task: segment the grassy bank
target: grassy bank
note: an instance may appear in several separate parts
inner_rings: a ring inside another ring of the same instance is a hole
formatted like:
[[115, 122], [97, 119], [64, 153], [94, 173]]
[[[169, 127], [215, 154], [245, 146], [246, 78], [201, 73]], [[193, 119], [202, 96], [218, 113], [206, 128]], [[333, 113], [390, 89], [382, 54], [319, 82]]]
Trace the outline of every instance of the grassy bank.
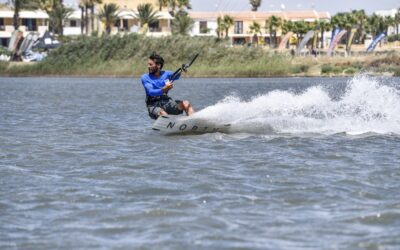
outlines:
[[151, 52], [155, 51], [162, 55], [166, 61], [165, 69], [174, 70], [187, 60], [190, 55], [197, 52], [201, 55], [193, 66], [187, 75], [195, 77], [260, 77], [283, 76], [333, 76], [352, 75], [361, 71], [370, 71], [378, 74], [385, 73], [400, 76], [400, 52], [391, 52], [381, 56], [373, 55], [350, 57], [346, 58], [342, 57], [293, 57], [288, 53], [278, 53], [274, 51], [258, 47], [231, 46], [225, 42], [217, 41], [213, 38], [171, 36], [160, 38], [152, 38], [134, 34], [123, 36], [101, 37], [80, 37], [76, 40], [67, 43], [58, 49], [51, 51], [44, 62], [27, 64], [21, 63], [12, 63], [4, 62], [0, 63], [0, 74], [16, 76], [37, 75], [111, 76], [139, 76], [146, 71], [147, 58]]

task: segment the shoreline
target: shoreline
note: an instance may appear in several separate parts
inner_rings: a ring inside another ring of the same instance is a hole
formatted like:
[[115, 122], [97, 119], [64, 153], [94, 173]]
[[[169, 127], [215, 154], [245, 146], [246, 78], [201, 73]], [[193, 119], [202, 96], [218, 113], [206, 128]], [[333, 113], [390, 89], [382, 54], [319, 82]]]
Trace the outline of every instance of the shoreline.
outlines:
[[[184, 74], [183, 78], [281, 78], [314, 77], [328, 78], [335, 77], [352, 77], [359, 74], [365, 73], [369, 75], [376, 76], [395, 77], [400, 75], [400, 52], [391, 52], [387, 55], [371, 55], [356, 57], [290, 57], [283, 55], [274, 55], [260, 62], [256, 60], [252, 60], [246, 63], [240, 62], [235, 62], [229, 65], [215, 65], [209, 64], [204, 60], [191, 67], [188, 72]], [[111, 61], [97, 62], [97, 64], [88, 64], [71, 68], [56, 69], [50, 64], [45, 61], [41, 62], [0, 62], [0, 77], [44, 77], [67, 78], [139, 78], [143, 74], [148, 72], [144, 64], [144, 60], [132, 60], [128, 63], [119, 60], [117, 61]], [[164, 67], [166, 70], [175, 71], [177, 63], [169, 63]], [[266, 62], [271, 65], [265, 65]]]
[[[0, 62], [0, 76], [7, 77], [82, 77], [93, 78], [97, 77], [106, 78], [137, 78], [148, 71], [146, 66], [149, 52], [155, 51], [164, 57], [165, 62], [164, 69], [174, 71], [187, 61], [189, 57], [195, 53], [201, 54], [184, 77], [206, 78], [262, 78], [285, 77], [350, 77], [365, 72], [370, 75], [385, 76], [400, 76], [400, 49], [392, 47], [379, 48], [376, 52], [365, 54], [359, 54], [361, 48], [354, 46], [353, 55], [343, 56], [343, 48], [337, 50], [332, 58], [323, 54], [315, 56], [305, 55], [292, 56], [288, 51], [281, 51], [260, 47], [229, 46], [223, 42], [208, 38], [174, 37], [168, 37], [160, 39], [131, 35], [121, 37], [109, 37], [105, 38], [91, 37], [85, 37], [66, 44], [48, 54], [45, 60], [38, 62]], [[171, 51], [172, 47], [180, 48], [180, 51]]]
[[[339, 77], [346, 78], [353, 77], [360, 74], [364, 74], [377, 77], [400, 77], [400, 75], [396, 75], [392, 72], [387, 71], [377, 72], [365, 70], [361, 70], [350, 74], [342, 74], [344, 73], [336, 74], [297, 74], [275, 75], [252, 75], [228, 75], [224, 74], [218, 75], [212, 74], [208, 75], [192, 74], [188, 73], [183, 75], [181, 79], [189, 78], [200, 79], [229, 78], [328, 78]], [[32, 77], [41, 78], [136, 78], [134, 79], [140, 78], [142, 74], [134, 74], [130, 75], [122, 74], [104, 74], [100, 75], [90, 74], [20, 74], [14, 75], [0, 72], [0, 77], [5, 78], [28, 78]], [[147, 71], [144, 71], [143, 74], [147, 73]]]

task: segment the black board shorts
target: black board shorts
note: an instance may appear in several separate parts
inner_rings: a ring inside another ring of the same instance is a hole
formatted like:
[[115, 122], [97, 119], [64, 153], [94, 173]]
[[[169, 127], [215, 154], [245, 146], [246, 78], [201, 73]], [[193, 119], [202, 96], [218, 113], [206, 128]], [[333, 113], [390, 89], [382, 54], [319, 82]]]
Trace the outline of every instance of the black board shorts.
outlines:
[[149, 116], [153, 119], [157, 119], [161, 111], [161, 109], [165, 111], [166, 113], [174, 115], [179, 115], [183, 113], [183, 110], [179, 109], [179, 104], [183, 101], [179, 100], [174, 100], [171, 98], [167, 98], [169, 99], [163, 99], [151, 104], [147, 105]]

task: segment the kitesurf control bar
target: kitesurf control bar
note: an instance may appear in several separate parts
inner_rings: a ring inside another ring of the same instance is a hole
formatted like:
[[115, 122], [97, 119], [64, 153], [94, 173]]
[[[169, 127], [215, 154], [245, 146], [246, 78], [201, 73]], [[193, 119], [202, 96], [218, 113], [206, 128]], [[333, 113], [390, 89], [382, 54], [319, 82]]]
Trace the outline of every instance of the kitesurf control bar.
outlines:
[[170, 78], [171, 83], [172, 82], [178, 78], [178, 76], [183, 72], [181, 71], [186, 72], [187, 70], [193, 63], [199, 55], [199, 53], [196, 53], [187, 64], [183, 64], [182, 67], [181, 67], [174, 72]]

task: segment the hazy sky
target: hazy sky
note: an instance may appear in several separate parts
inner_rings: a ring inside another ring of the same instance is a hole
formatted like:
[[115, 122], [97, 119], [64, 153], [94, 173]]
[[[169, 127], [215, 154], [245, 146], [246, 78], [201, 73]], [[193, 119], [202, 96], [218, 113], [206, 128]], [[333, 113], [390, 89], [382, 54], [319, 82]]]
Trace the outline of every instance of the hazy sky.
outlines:
[[[328, 11], [332, 14], [343, 11], [348, 11], [354, 9], [365, 9], [369, 14], [376, 10], [380, 10], [391, 9], [400, 7], [400, 0], [323, 0], [262, 0], [262, 4], [259, 10], [263, 11], [280, 10], [283, 8], [287, 10], [295, 10], [314, 9], [321, 11]], [[194, 11], [237, 10], [250, 10], [251, 7], [248, 0], [191, 0]]]
[[[281, 10], [283, 8], [287, 10], [302, 10], [306, 9], [308, 10], [314, 8], [320, 11], [328, 11], [332, 14], [343, 11], [349, 11], [353, 9], [365, 9], [369, 14], [376, 10], [386, 10], [400, 7], [400, 0], [326, 0], [262, 0], [262, 6], [258, 9], [262, 11]], [[194, 11], [214, 11], [235, 10], [239, 11], [250, 10], [251, 7], [248, 0], [190, 0]], [[76, 3], [78, 0], [63, 0], [67, 3]], [[6, 2], [6, 0], [0, 0], [0, 2]]]

